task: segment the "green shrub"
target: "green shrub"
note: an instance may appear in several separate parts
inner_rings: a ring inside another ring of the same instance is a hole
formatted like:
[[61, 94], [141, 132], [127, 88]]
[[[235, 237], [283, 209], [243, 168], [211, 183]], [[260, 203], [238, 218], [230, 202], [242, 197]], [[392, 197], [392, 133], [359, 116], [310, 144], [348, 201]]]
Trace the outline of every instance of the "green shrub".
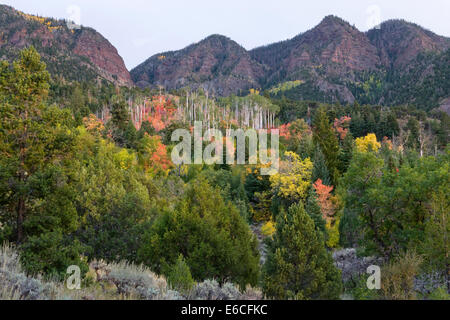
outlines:
[[183, 256], [181, 254], [176, 262], [174, 266], [172, 266], [167, 274], [167, 280], [169, 284], [172, 289], [186, 294], [190, 292], [194, 285], [194, 281], [191, 274], [189, 267], [186, 263]]

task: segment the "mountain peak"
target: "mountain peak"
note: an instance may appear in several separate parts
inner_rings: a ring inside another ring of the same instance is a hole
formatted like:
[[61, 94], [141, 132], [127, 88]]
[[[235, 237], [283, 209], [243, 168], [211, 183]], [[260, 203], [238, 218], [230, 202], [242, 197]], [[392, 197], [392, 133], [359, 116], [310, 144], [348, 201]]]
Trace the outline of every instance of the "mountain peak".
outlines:
[[200, 87], [213, 91], [218, 95], [224, 96], [253, 88], [259, 87], [258, 79], [264, 75], [263, 67], [251, 58], [246, 49], [228, 37], [218, 34], [213, 34], [204, 39], [181, 50], [168, 53], [155, 55], [131, 71], [132, 78], [138, 86], [145, 87], [157, 85], [163, 85], [170, 88], [182, 88], [188, 86], [195, 88]]
[[324, 17], [317, 27], [319, 27], [325, 25], [339, 25], [345, 27], [352, 27], [350, 23], [339, 17], [334, 15], [329, 15]]
[[213, 47], [228, 48], [234, 48], [237, 50], [245, 50], [243, 47], [233, 40], [226, 36], [218, 34], [213, 34], [193, 45], [195, 46], [199, 46], [207, 44], [208, 45]]
[[204, 41], [209, 40], [213, 40], [228, 41], [232, 41], [229, 37], [219, 34], [214, 34], [210, 35], [203, 40]]
[[[134, 85], [122, 59], [113, 45], [99, 33], [93, 29], [84, 27], [76, 30], [68, 28], [66, 21], [24, 13], [8, 6], [0, 5], [0, 27], [2, 31], [0, 37], [0, 51], [3, 55], [2, 58], [11, 61], [15, 59], [21, 49], [33, 45], [41, 55], [42, 59], [46, 62], [51, 74], [64, 78], [69, 81], [88, 81], [100, 79], [105, 79], [118, 85], [129, 86]], [[54, 57], [62, 57], [57, 59]]]
[[384, 21], [379, 28], [375, 28], [368, 31], [367, 35], [373, 45], [379, 49], [379, 54], [384, 64], [388, 66], [392, 65], [397, 67], [404, 66], [416, 58], [419, 53], [428, 52], [441, 52], [450, 48], [450, 39], [438, 35], [416, 24], [399, 19]]

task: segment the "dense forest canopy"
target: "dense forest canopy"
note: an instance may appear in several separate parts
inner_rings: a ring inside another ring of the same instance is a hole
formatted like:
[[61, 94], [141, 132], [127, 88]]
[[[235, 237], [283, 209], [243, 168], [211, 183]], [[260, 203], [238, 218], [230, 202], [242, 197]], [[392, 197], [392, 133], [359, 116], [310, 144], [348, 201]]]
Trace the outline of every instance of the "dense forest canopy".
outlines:
[[[0, 69], [0, 243], [13, 243], [20, 254], [21, 271], [29, 277], [40, 274], [46, 279], [65, 280], [69, 265], [81, 266], [84, 288], [94, 288], [96, 280], [92, 276], [93, 265], [110, 264], [117, 289], [124, 295], [132, 292], [142, 299], [150, 296], [138, 290], [141, 277], [125, 290], [120, 272], [138, 274], [137, 265], [167, 282], [167, 288], [181, 297], [193, 297], [207, 286], [236, 294], [240, 298], [255, 295], [259, 298], [290, 299], [338, 299], [345, 293], [357, 299], [448, 298], [448, 248], [450, 167], [449, 116], [445, 113], [402, 105], [387, 107], [383, 105], [299, 100], [289, 93], [303, 84], [296, 81], [264, 92], [253, 89], [243, 96], [216, 97], [206, 90], [181, 89], [172, 91], [119, 87], [107, 82], [62, 82], [50, 75], [36, 50], [29, 46], [12, 65], [2, 60]], [[261, 176], [259, 165], [175, 165], [169, 157], [175, 144], [171, 139], [173, 131], [181, 128], [190, 130], [195, 121], [202, 121], [207, 128], [276, 129], [280, 131], [280, 170], [273, 176]], [[353, 273], [350, 278], [334, 259], [345, 248], [356, 248], [357, 257], [377, 257], [386, 276], [380, 291], [370, 291], [365, 287], [366, 271]], [[419, 289], [413, 280], [434, 273], [438, 279], [426, 290]], [[4, 281], [6, 289], [12, 282], [13, 273], [5, 273]], [[367, 97], [360, 100], [369, 103], [378, 99]], [[19, 297], [27, 298], [16, 285]], [[376, 78], [368, 78], [376, 86]], [[9, 247], [4, 245], [5, 257]]]

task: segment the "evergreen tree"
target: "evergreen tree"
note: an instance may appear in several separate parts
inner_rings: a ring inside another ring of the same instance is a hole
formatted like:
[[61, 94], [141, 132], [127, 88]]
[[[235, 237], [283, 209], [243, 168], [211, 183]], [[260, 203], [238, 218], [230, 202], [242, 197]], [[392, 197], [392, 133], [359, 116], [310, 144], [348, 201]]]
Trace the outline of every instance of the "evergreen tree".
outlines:
[[176, 290], [185, 294], [188, 294], [191, 289], [192, 289], [194, 285], [194, 281], [191, 274], [189, 267], [185, 261], [183, 256], [180, 254], [176, 262], [167, 272], [167, 279], [169, 284], [173, 290]]
[[2, 235], [3, 240], [16, 241], [21, 244], [23, 264], [28, 273], [44, 273], [63, 277], [68, 265], [77, 264], [86, 272], [87, 266], [80, 260], [81, 246], [77, 241], [69, 241], [68, 236], [78, 228], [78, 216], [73, 201], [75, 194], [69, 183], [67, 168], [73, 150], [75, 137], [73, 120], [69, 111], [46, 105], [49, 75], [35, 48], [31, 47], [22, 51], [18, 60], [14, 62], [12, 68], [6, 63], [2, 62], [0, 68], [0, 154], [0, 225], [8, 225], [9, 234]]
[[313, 131], [314, 135], [313, 136], [314, 143], [320, 147], [324, 155], [327, 167], [329, 171], [331, 178], [333, 184], [336, 185], [339, 177], [339, 148], [338, 139], [331, 125], [324, 109], [325, 108], [320, 108], [317, 112], [314, 120]]
[[78, 83], [73, 89], [71, 97], [70, 96], [69, 107], [71, 108], [76, 120], [77, 124], [80, 125], [82, 124], [82, 119], [89, 116], [90, 112], [89, 108], [86, 105], [86, 100], [81, 87]]
[[119, 146], [124, 147], [131, 148], [135, 148], [137, 143], [137, 132], [131, 120], [127, 104], [122, 97], [115, 97], [112, 105], [111, 112], [111, 120], [110, 127], [113, 139]]
[[354, 140], [352, 134], [349, 132], [344, 139], [342, 143], [341, 151], [339, 156], [340, 162], [340, 172], [344, 173], [345, 172], [346, 172], [350, 164], [355, 146], [354, 145]]
[[112, 119], [111, 117], [112, 122], [116, 128], [123, 130], [125, 130], [128, 125], [130, 121], [130, 116], [128, 111], [128, 107], [126, 103], [123, 99], [122, 97], [116, 97], [112, 99], [116, 100], [114, 101], [113, 105], [112, 103], [111, 113]]
[[315, 182], [319, 179], [321, 179], [325, 185], [331, 185], [331, 181], [328, 169], [326, 163], [325, 158], [320, 148], [318, 147], [317, 146], [314, 156], [314, 165], [312, 175], [312, 181]]
[[323, 220], [323, 215], [319, 204], [317, 195], [314, 188], [310, 188], [310, 191], [308, 199], [306, 205], [306, 211], [312, 219], [313, 220], [317, 230], [321, 231], [325, 236], [326, 233], [326, 223], [324, 219]]
[[415, 150], [418, 148], [419, 142], [419, 133], [420, 127], [419, 129], [420, 123], [415, 118], [411, 117], [408, 121], [407, 126], [406, 124], [406, 129], [408, 132], [408, 138], [406, 142], [407, 147], [408, 147]]
[[359, 137], [364, 135], [363, 129], [364, 121], [362, 118], [360, 113], [359, 112], [352, 114], [352, 119], [350, 125], [350, 130], [354, 135], [355, 137]]
[[2, 178], [1, 182], [9, 186], [9, 190], [7, 200], [15, 210], [16, 220], [17, 242], [21, 243], [25, 240], [24, 223], [27, 218], [31, 197], [34, 193], [30, 182], [40, 172], [54, 160], [66, 154], [71, 146], [71, 135], [67, 126], [71, 121], [68, 113], [60, 111], [54, 108], [48, 108], [45, 104], [48, 94], [50, 76], [46, 69], [45, 63], [41, 62], [39, 54], [31, 47], [22, 51], [18, 60], [14, 62], [11, 69], [7, 62], [2, 62], [0, 66], [0, 100], [2, 104], [0, 119], [0, 131], [1, 141], [0, 146]]
[[[394, 113], [392, 112], [390, 112], [387, 116], [384, 131], [384, 136], [386, 136], [391, 139], [395, 136], [398, 136], [400, 132], [400, 128], [397, 120]], [[384, 137], [380, 137], [381, 140]]]
[[377, 130], [377, 125], [374, 114], [371, 112], [370, 112], [367, 117], [366, 120], [366, 127], [365, 132], [368, 133], [376, 132]]
[[219, 190], [211, 188], [205, 180], [199, 179], [191, 182], [184, 196], [173, 212], [168, 211], [161, 215], [150, 230], [145, 234], [142, 246], [138, 253], [139, 260], [149, 266], [158, 273], [162, 273], [164, 264], [174, 265], [180, 254], [183, 254], [184, 258], [192, 273], [193, 278], [197, 281], [202, 281], [208, 279], [216, 279], [221, 283], [231, 281], [238, 284], [244, 288], [248, 284], [255, 285], [259, 275], [259, 256], [257, 248], [257, 242], [246, 222], [239, 214], [238, 210], [229, 202], [225, 202], [222, 198]]
[[[449, 183], [446, 183], [433, 193], [430, 207], [430, 215], [425, 225], [425, 241], [422, 243], [421, 250], [430, 270], [444, 270], [448, 280], [450, 280], [450, 260], [449, 256], [450, 248], [449, 236], [450, 224], [449, 214], [450, 206], [450, 198], [448, 191]], [[449, 288], [450, 286], [450, 282], [447, 281]]]
[[339, 270], [334, 266], [331, 254], [327, 252], [321, 233], [316, 231], [313, 220], [307, 214], [302, 204], [297, 204], [290, 207], [287, 213], [281, 212], [277, 220], [277, 230], [270, 244], [268, 258], [264, 268], [263, 288], [264, 292], [269, 298], [280, 299], [338, 299], [342, 289], [341, 276]]

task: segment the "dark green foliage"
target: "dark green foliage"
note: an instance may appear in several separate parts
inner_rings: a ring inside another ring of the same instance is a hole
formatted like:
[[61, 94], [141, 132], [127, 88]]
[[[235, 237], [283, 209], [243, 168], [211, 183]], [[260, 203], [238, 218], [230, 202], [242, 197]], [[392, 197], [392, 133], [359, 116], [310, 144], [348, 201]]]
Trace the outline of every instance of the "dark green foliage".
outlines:
[[[21, 252], [23, 269], [32, 274], [41, 273], [45, 276], [65, 278], [68, 265], [79, 265], [84, 275], [91, 260], [142, 262], [166, 278], [173, 289], [188, 294], [197, 280], [216, 279], [222, 284], [231, 281], [241, 286], [262, 284], [267, 297], [279, 299], [337, 299], [341, 290], [340, 277], [325, 246], [328, 233], [314, 188], [310, 187], [304, 210], [302, 204], [294, 205], [285, 213], [291, 203], [274, 194], [269, 176], [260, 176], [257, 168], [224, 165], [179, 167], [165, 175], [145, 170], [142, 159], [148, 156], [141, 148], [146, 135], [160, 135], [170, 154], [172, 132], [179, 128], [191, 129], [188, 123], [173, 122], [159, 133], [146, 121], [138, 132], [130, 119], [128, 101], [138, 101], [155, 93], [134, 88], [117, 88], [106, 82], [64, 82], [59, 78], [51, 80], [35, 49], [31, 48], [23, 51], [19, 60], [11, 66], [3, 62], [0, 66], [0, 241], [16, 241]], [[390, 259], [405, 251], [417, 250], [424, 259], [423, 270], [448, 273], [448, 226], [449, 152], [444, 150], [449, 141], [449, 115], [436, 110], [426, 113], [412, 105], [389, 108], [371, 105], [343, 105], [290, 100], [304, 95], [321, 93], [309, 82], [283, 96], [255, 96], [275, 109], [281, 109], [276, 122], [290, 123], [291, 139], [281, 140], [280, 155], [285, 150], [293, 151], [303, 159], [309, 157], [315, 161], [311, 182], [321, 179], [324, 184], [338, 186], [335, 199], [338, 207], [340, 246], [357, 248], [364, 253], [382, 255]], [[263, 279], [259, 278], [259, 261], [258, 244], [247, 223], [271, 219], [277, 219], [277, 231], [270, 243]], [[374, 103], [381, 91], [387, 90], [380, 75], [366, 74], [354, 89], [361, 103]], [[353, 139], [374, 132], [380, 142], [385, 136], [394, 141], [393, 149], [387, 141], [378, 152], [357, 153]], [[104, 115], [105, 107], [110, 109], [112, 117], [105, 130], [85, 129], [83, 118], [93, 114]], [[351, 116], [350, 131], [343, 140], [339, 140], [331, 122], [344, 116]], [[379, 298], [365, 289], [364, 277], [350, 288], [356, 299]], [[419, 157], [420, 135], [424, 132], [431, 137], [426, 153], [435, 157]], [[240, 97], [221, 98], [217, 104], [227, 106]], [[425, 89], [422, 97], [433, 96], [433, 105], [439, 95]], [[408, 136], [402, 152], [395, 145]], [[49, 66], [62, 73], [60, 61]], [[336, 102], [337, 92], [329, 92], [330, 101]], [[52, 55], [54, 48], [39, 48]]]
[[425, 222], [425, 239], [420, 246], [420, 251], [425, 260], [426, 267], [430, 270], [444, 270], [448, 278], [450, 274], [449, 243], [450, 222], [449, 218], [450, 202], [448, 190], [450, 184], [448, 180], [445, 182], [433, 192], [431, 199], [431, 203], [428, 216]]
[[350, 164], [355, 146], [353, 135], [349, 132], [344, 139], [341, 144], [340, 155], [339, 153], [340, 167], [340, 172], [346, 172]]
[[88, 249], [87, 253], [90, 258], [101, 259], [110, 262], [125, 260], [132, 262], [136, 261], [137, 252], [142, 242], [143, 234], [149, 225], [147, 218], [148, 214], [145, 207], [138, 195], [129, 192], [125, 198], [120, 200], [119, 204], [110, 211], [97, 218], [89, 216], [85, 224], [77, 231], [76, 235]]
[[316, 229], [321, 232], [326, 236], [326, 223], [324, 219], [323, 220], [323, 215], [318, 201], [316, 192], [315, 192], [314, 188], [311, 188], [309, 194], [305, 209], [308, 214], [312, 219], [314, 222]]
[[326, 163], [324, 155], [319, 147], [317, 147], [315, 152], [314, 155], [314, 165], [312, 175], [312, 181], [315, 182], [319, 179], [321, 179], [324, 185], [331, 185], [331, 181], [329, 172]]
[[338, 139], [331, 125], [327, 116], [324, 108], [320, 108], [317, 112], [314, 119], [313, 128], [313, 138], [315, 143], [321, 150], [325, 158], [326, 165], [330, 174], [333, 185], [336, 185], [339, 177], [339, 148]]
[[[360, 234], [357, 238], [364, 237], [364, 246], [388, 257], [392, 256], [407, 249], [416, 247], [423, 242], [425, 224], [430, 215], [429, 208], [429, 202], [435, 189], [449, 184], [449, 168], [448, 154], [434, 158], [433, 157], [417, 159], [412, 158], [406, 162], [399, 168], [391, 169], [381, 157], [371, 152], [355, 154], [349, 169], [342, 180], [342, 196], [345, 202], [346, 210], [343, 217], [350, 222], [344, 223], [351, 229], [355, 219], [360, 219]], [[349, 239], [356, 238], [352, 235]], [[344, 217], [350, 213], [350, 217]]]
[[291, 100], [284, 97], [278, 100], [274, 100], [275, 103], [280, 106], [280, 111], [279, 118], [282, 123], [289, 123], [301, 118], [308, 118], [308, 110], [317, 108], [317, 103], [301, 101]]
[[364, 235], [362, 231], [361, 232], [361, 227], [359, 218], [358, 213], [350, 209], [345, 208], [343, 215], [340, 221], [339, 228], [339, 235], [340, 237], [339, 242], [342, 247], [347, 248], [352, 248], [361, 245]]
[[419, 127], [420, 125], [417, 119], [413, 118], [410, 118], [406, 126], [406, 129], [408, 133], [408, 140], [407, 138], [406, 144], [409, 148], [416, 151], [419, 145]]
[[188, 294], [191, 289], [192, 289], [194, 285], [194, 281], [191, 274], [189, 267], [186, 263], [182, 255], [180, 255], [177, 260], [175, 264], [166, 272], [167, 280], [170, 286], [175, 290], [185, 294]]
[[265, 293], [269, 298], [280, 299], [338, 299], [342, 289], [341, 277], [340, 273], [335, 267], [330, 253], [326, 250], [322, 234], [316, 231], [314, 223], [305, 211], [302, 204], [291, 206], [288, 213], [281, 212], [277, 220], [277, 230], [270, 244], [268, 258], [264, 268], [263, 288]]
[[143, 244], [138, 255], [139, 259], [157, 272], [163, 272], [164, 265], [174, 265], [180, 254], [184, 256], [195, 280], [216, 279], [222, 283], [230, 280], [242, 286], [249, 284], [255, 285], [258, 279], [259, 267], [259, 255], [257, 251], [257, 243], [248, 226], [232, 204], [224, 202], [218, 190], [213, 189], [203, 180], [197, 180], [192, 182], [175, 210], [162, 213], [153, 226], [146, 234]]
[[0, 131], [1, 138], [0, 153], [7, 156], [2, 156], [0, 162], [0, 188], [7, 191], [0, 199], [0, 223], [12, 226], [14, 233], [8, 228], [8, 238], [21, 244], [26, 258], [25, 268], [32, 273], [42, 272], [62, 276], [69, 264], [80, 263], [80, 247], [78, 243], [67, 241], [68, 237], [78, 226], [77, 213], [73, 204], [73, 190], [69, 185], [66, 169], [68, 158], [74, 146], [73, 122], [69, 112], [45, 105], [49, 86], [49, 76], [34, 47], [22, 51], [20, 59], [14, 62], [12, 69], [5, 63], [1, 64], [0, 85], [0, 97], [2, 101]]
[[386, 117], [384, 122], [381, 124], [380, 128], [383, 128], [383, 132], [378, 132], [377, 136], [381, 138], [381, 136], [385, 136], [392, 139], [394, 136], [398, 136], [400, 132], [400, 130], [398, 122], [395, 116], [391, 111]]
[[450, 90], [450, 81], [448, 75], [450, 72], [450, 49], [440, 53], [421, 53], [410, 63], [406, 69], [400, 69], [390, 73], [387, 80], [389, 83], [388, 92], [383, 96], [387, 98], [386, 103], [391, 105], [408, 104], [413, 104], [425, 110], [429, 110], [438, 106], [441, 99], [449, 96]]
[[133, 124], [130, 118], [130, 114], [128, 109], [128, 105], [122, 97], [114, 97], [111, 109], [111, 120], [108, 125], [108, 129], [110, 130], [113, 140], [120, 146], [130, 148], [136, 148], [137, 144], [137, 139], [138, 135], [136, 129]]
[[210, 169], [202, 172], [201, 174], [209, 183], [212, 187], [221, 190], [222, 198], [226, 201], [232, 202], [239, 211], [241, 216], [247, 221], [250, 219], [248, 211], [248, 200], [243, 181], [244, 179], [242, 171], [235, 167], [235, 170], [231, 171], [221, 169], [215, 170]]
[[67, 238], [59, 231], [53, 231], [30, 237], [27, 240], [22, 246], [21, 262], [26, 272], [32, 275], [44, 274], [48, 277], [54, 278], [63, 279], [67, 276], [67, 268], [72, 265], [80, 267], [82, 277], [88, 270], [87, 260], [82, 260], [80, 255], [86, 248], [81, 245], [79, 241]]

